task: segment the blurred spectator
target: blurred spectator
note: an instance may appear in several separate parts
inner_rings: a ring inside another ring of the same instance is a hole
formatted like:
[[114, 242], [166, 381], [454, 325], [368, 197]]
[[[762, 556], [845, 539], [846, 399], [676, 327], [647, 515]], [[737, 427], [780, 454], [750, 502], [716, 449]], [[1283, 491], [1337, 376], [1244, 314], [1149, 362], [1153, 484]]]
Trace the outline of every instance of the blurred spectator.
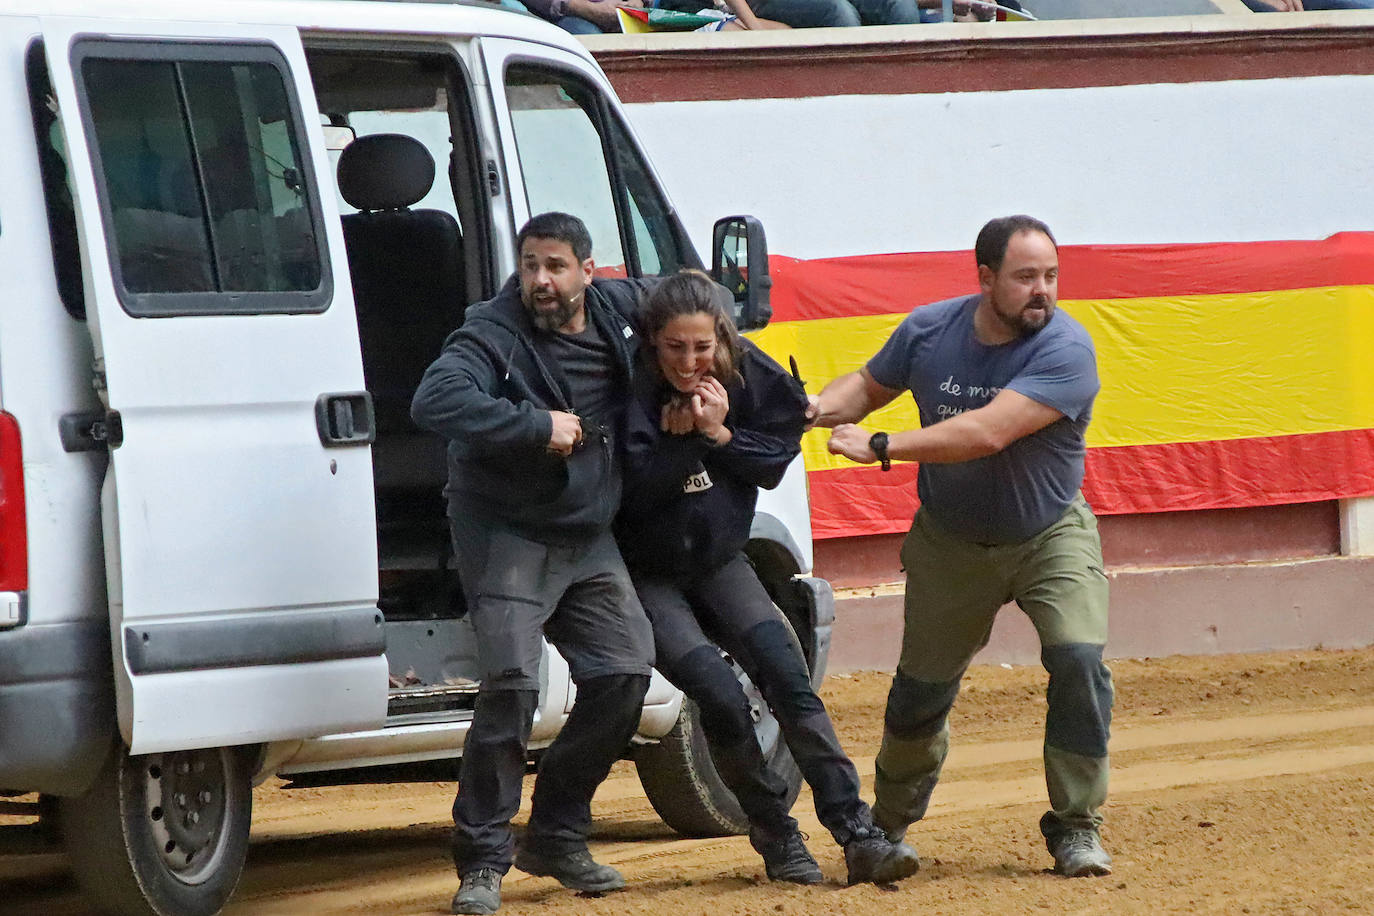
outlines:
[[[960, 22], [990, 21], [996, 18], [998, 6], [1010, 10], [1022, 11], [1022, 7], [1017, 0], [998, 0], [998, 2], [974, 0], [952, 0], [952, 21]], [[918, 5], [921, 11], [921, 22], [939, 22], [943, 20], [943, 0], [918, 0]]]
[[630, 8], [643, 8], [647, 5], [641, 0], [522, 0], [530, 12], [555, 24], [572, 34], [597, 34], [605, 32], [619, 32], [620, 28], [617, 16], [617, 8], [623, 6]]
[[[863, 25], [907, 24], [920, 22], [917, 0], [748, 0], [754, 15], [795, 28], [834, 27], [847, 27]], [[700, 8], [705, 0], [659, 0], [658, 7], [687, 10]]]
[[1374, 0], [1242, 0], [1253, 12], [1314, 11], [1364, 9], [1374, 9]]
[[[637, 9], [657, 8], [687, 12], [697, 12], [714, 7], [730, 14], [721, 29], [844, 27], [866, 25], [909, 24], [925, 21], [941, 21], [943, 0], [719, 0], [713, 4], [712, 0], [523, 0], [529, 11], [575, 34], [592, 34], [621, 31], [616, 10], [622, 7]], [[1021, 10], [1018, 0], [952, 0], [953, 21], [986, 21], [994, 19], [999, 5], [1005, 9]], [[1348, 2], [1374, 3], [1374, 0], [1344, 0]], [[516, 0], [499, 0], [513, 5]]]
[[695, 31], [786, 29], [792, 28], [784, 23], [773, 20], [761, 18], [754, 13], [747, 0], [716, 0], [715, 9], [723, 18], [717, 23], [699, 28]]
[[[736, 28], [803, 28], [915, 23], [921, 21], [917, 0], [751, 0], [722, 0], [737, 19]], [[691, 12], [713, 7], [711, 0], [553, 0], [525, 0], [525, 6], [533, 13], [575, 34], [592, 34], [620, 31], [616, 8], [658, 8]]]

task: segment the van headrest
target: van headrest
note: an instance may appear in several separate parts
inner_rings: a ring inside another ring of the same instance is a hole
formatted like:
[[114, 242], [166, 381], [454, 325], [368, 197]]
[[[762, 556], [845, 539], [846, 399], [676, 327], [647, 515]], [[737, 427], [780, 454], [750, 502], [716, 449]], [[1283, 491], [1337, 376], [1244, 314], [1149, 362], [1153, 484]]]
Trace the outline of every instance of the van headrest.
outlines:
[[373, 134], [358, 137], [342, 150], [337, 166], [337, 182], [342, 197], [352, 206], [360, 210], [387, 210], [408, 207], [420, 200], [430, 191], [435, 177], [435, 163], [430, 153], [420, 142], [409, 136], [397, 134]]

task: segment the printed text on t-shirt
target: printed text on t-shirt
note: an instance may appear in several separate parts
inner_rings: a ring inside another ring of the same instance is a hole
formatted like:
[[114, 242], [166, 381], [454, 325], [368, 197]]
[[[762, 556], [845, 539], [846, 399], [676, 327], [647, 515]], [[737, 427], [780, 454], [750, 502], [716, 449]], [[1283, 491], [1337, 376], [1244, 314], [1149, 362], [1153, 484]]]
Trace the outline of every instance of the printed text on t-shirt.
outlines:
[[[984, 403], [993, 399], [1003, 388], [992, 386], [964, 385], [955, 381], [952, 373], [939, 387], [940, 391], [956, 397], [980, 399]], [[945, 403], [941, 403], [936, 406], [936, 413], [939, 418], [944, 419], [959, 414], [982, 404], [971, 406]]]

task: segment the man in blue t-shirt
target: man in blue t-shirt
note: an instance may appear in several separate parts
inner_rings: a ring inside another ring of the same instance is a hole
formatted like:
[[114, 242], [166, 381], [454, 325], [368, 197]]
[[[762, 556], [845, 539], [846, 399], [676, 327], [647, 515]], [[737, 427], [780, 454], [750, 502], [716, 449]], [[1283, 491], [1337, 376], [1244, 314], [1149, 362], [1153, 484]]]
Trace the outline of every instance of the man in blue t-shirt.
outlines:
[[[1109, 874], [1111, 860], [1098, 837], [1108, 778], [1108, 739], [1114, 688], [1101, 654], [1107, 635], [1107, 587], [1096, 520], [1079, 491], [1084, 476], [1085, 432], [1099, 386], [1092, 338], [1076, 320], [1057, 309], [1058, 248], [1047, 225], [1026, 215], [992, 219], [980, 232], [974, 246], [980, 293], [915, 308], [866, 367], [835, 380], [811, 401], [814, 424], [833, 428], [828, 449], [862, 464], [880, 463], [885, 471], [894, 459], [920, 462], [917, 487], [921, 505], [900, 553], [906, 573], [905, 618], [901, 658], [890, 690], [875, 782], [874, 818], [895, 840], [924, 815], [949, 746], [947, 718], [967, 665], [987, 640], [997, 611], [1013, 599], [1036, 626], [1049, 679], [1044, 755], [1050, 807], [1039, 824], [1059, 873], [1072, 877]], [[907, 390], [919, 405], [920, 429], [873, 433], [854, 424]]]

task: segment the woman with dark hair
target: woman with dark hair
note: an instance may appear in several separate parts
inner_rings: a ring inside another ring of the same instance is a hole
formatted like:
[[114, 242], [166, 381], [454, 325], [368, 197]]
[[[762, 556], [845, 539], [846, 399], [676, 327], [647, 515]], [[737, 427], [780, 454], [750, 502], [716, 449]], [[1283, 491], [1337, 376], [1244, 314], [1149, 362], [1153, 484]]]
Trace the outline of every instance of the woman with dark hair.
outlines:
[[652, 622], [659, 670], [697, 704], [716, 770], [737, 797], [750, 822], [750, 843], [762, 855], [769, 879], [814, 885], [824, 879], [788, 809], [787, 786], [766, 767], [745, 693], [719, 649], [729, 652], [756, 684], [778, 720], [784, 738], [814, 795], [818, 817], [844, 850], [849, 883], [888, 883], [913, 874], [920, 864], [911, 847], [890, 841], [873, 823], [868, 805], [860, 799], [858, 774], [841, 747], [822, 702], [814, 691], [802, 649], [781, 611], [777, 609], [744, 554], [759, 487], [774, 488], [798, 453], [808, 401], [799, 383], [736, 331], [728, 312], [730, 295], [701, 271], [685, 271], [663, 281], [651, 293], [643, 311], [644, 359], [625, 422], [625, 489], [616, 534], [640, 599]]

